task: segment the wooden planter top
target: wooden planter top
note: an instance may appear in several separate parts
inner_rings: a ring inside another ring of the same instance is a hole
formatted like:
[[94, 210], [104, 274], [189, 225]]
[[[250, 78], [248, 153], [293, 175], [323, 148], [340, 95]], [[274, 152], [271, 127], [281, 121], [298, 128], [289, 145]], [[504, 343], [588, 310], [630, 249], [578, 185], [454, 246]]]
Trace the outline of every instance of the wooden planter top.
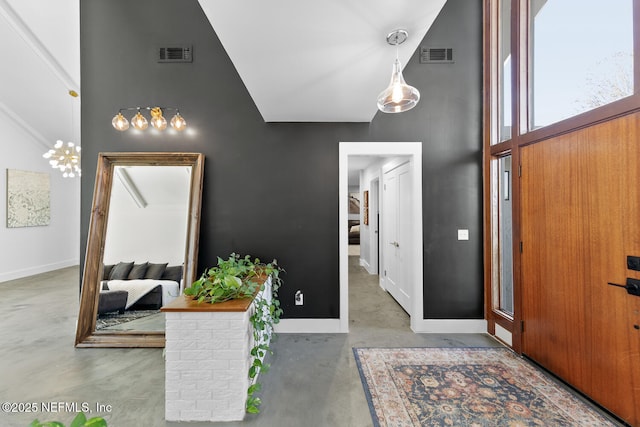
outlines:
[[232, 300], [224, 302], [211, 304], [206, 302], [199, 303], [194, 300], [190, 296], [182, 295], [160, 309], [163, 312], [244, 312], [249, 308], [254, 298], [247, 298]]
[[[160, 310], [163, 312], [246, 312], [255, 298], [248, 298], [236, 299], [224, 302], [211, 304], [206, 302], [199, 303], [190, 296], [181, 295], [170, 303], [164, 306]], [[260, 284], [268, 278], [265, 276], [257, 280]]]

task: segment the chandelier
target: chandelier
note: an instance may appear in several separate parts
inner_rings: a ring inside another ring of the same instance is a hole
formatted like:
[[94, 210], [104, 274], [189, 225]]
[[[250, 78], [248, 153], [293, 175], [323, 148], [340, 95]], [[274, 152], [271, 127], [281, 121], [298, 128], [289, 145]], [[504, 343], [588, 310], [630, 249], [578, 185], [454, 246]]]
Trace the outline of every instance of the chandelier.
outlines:
[[[61, 171], [64, 178], [73, 178], [76, 176], [81, 177], [80, 158], [80, 153], [81, 147], [71, 142], [69, 142], [65, 145], [62, 140], [57, 140], [52, 149], [42, 155], [44, 158], [49, 160], [49, 163], [53, 168]], [[74, 113], [73, 102], [71, 108], [71, 125], [72, 133], [75, 133], [74, 120]], [[76, 98], [80, 95], [74, 90], [69, 90], [68, 93], [72, 98]]]
[[[162, 112], [172, 110], [176, 112], [170, 121], [171, 127], [179, 132], [186, 128], [186, 121], [180, 114], [179, 109], [172, 107], [148, 107], [133, 107], [121, 108], [112, 120], [112, 125], [116, 130], [123, 131], [127, 130], [131, 124], [133, 128], [141, 131], [147, 129], [150, 121], [152, 126], [161, 131], [167, 128], [167, 122]], [[130, 122], [126, 119], [122, 113], [124, 111], [135, 111], [137, 113], [131, 118]], [[148, 110], [151, 116], [149, 121], [142, 115], [141, 110]]]
[[72, 178], [76, 176], [81, 176], [80, 161], [80, 154], [81, 146], [76, 146], [73, 142], [69, 142], [65, 145], [62, 140], [57, 140], [53, 148], [43, 155], [44, 158], [49, 159], [49, 163], [54, 169], [58, 169], [63, 173], [63, 177], [67, 178], [68, 177]]

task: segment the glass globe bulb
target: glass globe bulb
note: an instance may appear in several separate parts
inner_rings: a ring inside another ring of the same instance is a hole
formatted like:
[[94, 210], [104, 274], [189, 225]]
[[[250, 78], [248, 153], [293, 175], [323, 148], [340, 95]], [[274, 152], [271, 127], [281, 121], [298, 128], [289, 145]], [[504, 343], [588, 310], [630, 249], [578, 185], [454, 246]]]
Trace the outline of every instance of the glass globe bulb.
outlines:
[[150, 110], [151, 117], [152, 117], [150, 121], [152, 126], [159, 130], [163, 130], [166, 129], [167, 123], [166, 119], [163, 117], [162, 113], [162, 109], [159, 107], [155, 107]]
[[136, 129], [141, 130], [145, 130], [148, 126], [148, 122], [146, 118], [138, 111], [134, 117], [132, 117], [131, 122], [132, 126]]
[[117, 112], [119, 113], [112, 119], [112, 124], [115, 129], [120, 131], [124, 131], [128, 129], [129, 127], [129, 123], [127, 119], [123, 116], [121, 112]]
[[180, 131], [184, 130], [186, 127], [186, 122], [179, 112], [177, 112], [173, 117], [171, 120], [171, 125], [175, 130]]

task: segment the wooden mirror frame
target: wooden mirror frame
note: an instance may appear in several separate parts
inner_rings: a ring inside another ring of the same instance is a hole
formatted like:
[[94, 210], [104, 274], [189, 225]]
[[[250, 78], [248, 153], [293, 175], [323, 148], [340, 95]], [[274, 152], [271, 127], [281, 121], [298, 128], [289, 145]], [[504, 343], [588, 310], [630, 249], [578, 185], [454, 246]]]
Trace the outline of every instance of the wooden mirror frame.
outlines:
[[100, 279], [103, 273], [103, 263], [108, 217], [115, 166], [192, 166], [190, 186], [183, 278], [186, 286], [196, 280], [196, 274], [198, 250], [204, 164], [204, 155], [200, 153], [148, 152], [122, 152], [120, 153], [99, 153], [84, 267], [75, 345], [77, 347], [165, 347], [165, 331], [96, 331]]

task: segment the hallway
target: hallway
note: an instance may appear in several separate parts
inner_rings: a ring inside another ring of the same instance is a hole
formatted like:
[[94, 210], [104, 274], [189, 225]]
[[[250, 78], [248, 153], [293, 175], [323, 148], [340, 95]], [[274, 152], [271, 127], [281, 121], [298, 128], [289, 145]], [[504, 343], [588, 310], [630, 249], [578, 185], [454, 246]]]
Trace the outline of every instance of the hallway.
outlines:
[[[93, 409], [97, 403], [113, 406], [112, 412], [104, 415], [111, 427], [147, 426], [152, 427], [211, 426], [211, 423], [173, 423], [164, 421], [164, 363], [161, 349], [75, 349], [73, 345], [78, 304], [78, 267], [60, 270], [0, 284], [0, 299], [3, 303], [0, 313], [1, 328], [0, 369], [0, 394], [5, 402], [88, 402]], [[358, 256], [349, 258], [350, 268], [350, 334], [280, 334], [273, 343], [274, 355], [270, 357], [271, 370], [260, 378], [262, 385], [262, 412], [257, 415], [247, 415], [244, 421], [218, 424], [225, 426], [312, 426], [363, 427], [371, 425], [371, 419], [352, 351], [352, 347], [406, 347], [495, 346], [500, 345], [487, 335], [468, 334], [448, 335], [414, 334], [409, 328], [409, 317], [391, 297], [378, 286], [376, 276], [369, 275], [358, 264]], [[70, 413], [24, 414], [2, 412], [0, 416], [0, 426], [23, 427], [37, 417], [42, 421], [58, 420], [67, 423], [74, 417]]]

